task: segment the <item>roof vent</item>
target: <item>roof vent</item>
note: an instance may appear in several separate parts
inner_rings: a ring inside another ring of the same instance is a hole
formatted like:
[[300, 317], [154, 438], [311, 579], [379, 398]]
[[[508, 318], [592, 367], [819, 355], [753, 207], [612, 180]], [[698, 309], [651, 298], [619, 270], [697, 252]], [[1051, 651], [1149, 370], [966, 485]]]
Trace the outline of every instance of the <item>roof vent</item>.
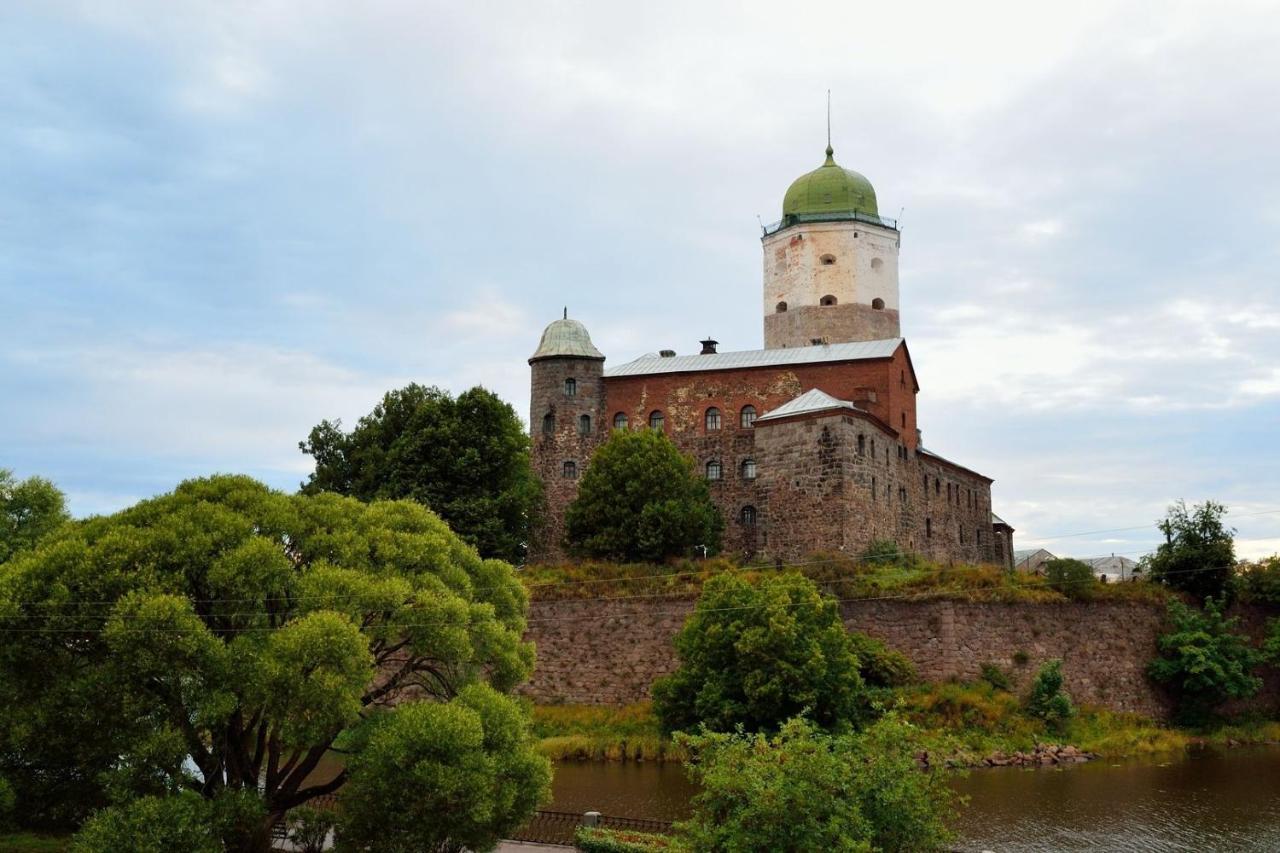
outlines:
[[675, 357], [676, 353], [674, 350], [668, 349], [664, 349], [659, 352], [660, 357], [665, 358], [671, 358]]
[[715, 354], [717, 351], [718, 341], [708, 338], [700, 342], [702, 346], [701, 354]]

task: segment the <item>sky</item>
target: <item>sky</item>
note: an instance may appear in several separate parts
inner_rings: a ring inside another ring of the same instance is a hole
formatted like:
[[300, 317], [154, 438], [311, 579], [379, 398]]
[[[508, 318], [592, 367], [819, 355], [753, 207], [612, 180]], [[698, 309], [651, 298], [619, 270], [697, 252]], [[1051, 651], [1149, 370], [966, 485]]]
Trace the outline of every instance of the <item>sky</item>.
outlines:
[[726, 351], [761, 347], [759, 222], [776, 220], [789, 181], [822, 163], [828, 88], [836, 159], [874, 182], [882, 212], [901, 218], [901, 317], [920, 381], [920, 424], [928, 447], [994, 478], [994, 509], [1017, 529], [1016, 544], [1077, 556], [1140, 555], [1158, 541], [1154, 523], [1172, 500], [1225, 502], [1243, 557], [1280, 551], [1280, 118], [1280, 3], [1091, 3], [460, 3], [297, 0], [45, 3], [0, 6], [0, 467], [55, 480], [77, 515], [112, 512], [194, 476], [236, 471], [294, 490], [312, 467], [296, 446], [322, 418], [352, 424], [388, 390], [414, 381], [459, 391], [482, 383], [528, 415], [528, 363], [542, 328], [567, 306], [614, 364], [663, 347], [688, 354], [707, 333]]

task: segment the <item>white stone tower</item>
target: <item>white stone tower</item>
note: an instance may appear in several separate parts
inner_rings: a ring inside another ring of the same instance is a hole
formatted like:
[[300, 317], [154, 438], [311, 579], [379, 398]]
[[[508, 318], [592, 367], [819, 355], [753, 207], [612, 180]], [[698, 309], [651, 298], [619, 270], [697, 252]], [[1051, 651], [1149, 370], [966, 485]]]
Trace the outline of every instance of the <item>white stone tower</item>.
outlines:
[[785, 195], [782, 220], [765, 229], [763, 237], [763, 283], [764, 347], [768, 349], [893, 338], [900, 337], [898, 266], [900, 235], [895, 221], [879, 216], [874, 189], [864, 176], [836, 165], [829, 144], [824, 165], [794, 181]]

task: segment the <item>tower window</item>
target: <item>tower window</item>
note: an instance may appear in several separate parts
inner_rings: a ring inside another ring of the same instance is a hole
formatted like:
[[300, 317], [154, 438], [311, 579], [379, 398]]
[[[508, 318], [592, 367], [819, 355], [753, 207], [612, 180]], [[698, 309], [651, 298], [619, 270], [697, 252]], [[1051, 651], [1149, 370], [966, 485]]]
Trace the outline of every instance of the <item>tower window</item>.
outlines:
[[740, 411], [740, 426], [744, 429], [752, 429], [757, 416], [757, 412], [754, 406], [750, 405], [745, 405]]
[[625, 412], [617, 412], [613, 419], [613, 425], [614, 429], [626, 429], [628, 425], [628, 418]]
[[901, 426], [904, 430], [906, 427], [906, 417], [905, 412], [901, 412]]
[[722, 479], [722, 465], [718, 460], [713, 460], [706, 463], [705, 469], [706, 473], [706, 479], [710, 481], [718, 481]]
[[578, 429], [579, 435], [590, 435], [592, 431], [592, 421], [590, 415], [586, 414], [581, 414], [578, 420]]
[[555, 431], [555, 417], [553, 413], [549, 412], [544, 415], [542, 422], [542, 431], [544, 435], [552, 435]]
[[655, 410], [650, 413], [648, 421], [651, 429], [658, 431], [662, 431], [664, 428], [664, 414], [659, 410]]
[[756, 479], [757, 473], [755, 460], [749, 458], [743, 460], [741, 464], [741, 475], [742, 479], [750, 481]]
[[825, 295], [820, 300], [820, 305], [825, 306], [835, 306], [837, 303], [837, 298], [833, 295]]
[[873, 258], [870, 264], [872, 269], [876, 271], [880, 271], [883, 267], [883, 260], [879, 258]]
[[783, 313], [787, 311], [788, 307], [786, 302], [783, 301], [776, 304], [776, 313]]
[[878, 297], [872, 300], [871, 307], [875, 310], [882, 310], [886, 307], [883, 299]]
[[857, 443], [858, 455], [865, 455], [866, 445], [865, 436], [861, 434], [858, 435]]
[[577, 466], [575, 461], [569, 460], [563, 462], [562, 469], [562, 474], [564, 479], [577, 479]]
[[932, 526], [930, 518], [926, 518], [926, 538], [931, 538], [932, 534]]
[[755, 506], [748, 505], [741, 508], [739, 516], [740, 522], [743, 526], [752, 527], [756, 526], [757, 515]]
[[716, 407], [709, 407], [705, 413], [705, 429], [709, 432], [721, 430], [721, 411]]
[[576, 379], [571, 377], [564, 380], [564, 395], [571, 398], [576, 396]]
[[874, 502], [876, 500], [877, 492], [877, 479], [874, 475], [871, 479], [871, 497]]
[[820, 257], [820, 261], [822, 265], [827, 266], [836, 264], [836, 259], [834, 255], [829, 254], [825, 254]]

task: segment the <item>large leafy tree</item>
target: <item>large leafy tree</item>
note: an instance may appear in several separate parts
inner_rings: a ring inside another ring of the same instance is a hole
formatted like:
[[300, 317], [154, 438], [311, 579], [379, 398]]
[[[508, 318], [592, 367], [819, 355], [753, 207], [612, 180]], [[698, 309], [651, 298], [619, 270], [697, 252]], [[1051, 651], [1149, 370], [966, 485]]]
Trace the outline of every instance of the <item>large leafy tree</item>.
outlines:
[[521, 562], [541, 503], [541, 487], [531, 468], [528, 436], [513, 408], [491, 392], [478, 386], [455, 397], [438, 388], [413, 384], [391, 392], [348, 433], [342, 430], [340, 421], [321, 421], [298, 446], [315, 459], [316, 469], [301, 489], [306, 494], [334, 492], [363, 500], [412, 499], [432, 509], [483, 556]]
[[731, 731], [740, 725], [748, 731], [776, 730], [782, 722], [802, 712], [825, 729], [848, 729], [858, 716], [864, 687], [853, 642], [843, 625], [837, 603], [820, 592], [813, 582], [795, 572], [765, 576], [754, 584], [736, 574], [722, 574], [708, 580], [692, 615], [674, 641], [680, 662], [676, 670], [653, 685], [654, 708], [664, 731], [692, 730], [702, 726], [715, 731]]
[[64, 497], [54, 484], [44, 478], [32, 477], [19, 481], [14, 478], [11, 471], [0, 468], [0, 564], [19, 550], [32, 547], [36, 542], [53, 531], [68, 519]]
[[1143, 559], [1143, 568], [1152, 580], [1204, 600], [1210, 597], [1222, 597], [1231, 592], [1231, 580], [1235, 563], [1233, 531], [1222, 522], [1227, 507], [1211, 500], [1188, 509], [1184, 501], [1170, 506], [1165, 518], [1156, 524], [1167, 540], [1153, 554]]
[[[183, 483], [176, 491], [108, 517], [72, 523], [0, 568], [0, 624], [7, 633], [0, 650], [0, 771], [17, 788], [20, 814], [47, 821], [78, 822], [88, 808], [113, 801], [126, 810], [94, 825], [102, 832], [144, 822], [147, 808], [177, 809], [187, 821], [227, 811], [222, 805], [244, 793], [259, 802], [256, 820], [221, 821], [228, 850], [265, 850], [269, 831], [289, 809], [341, 788], [360, 772], [358, 760], [331, 775], [315, 773], [334, 746], [358, 750], [418, 702], [450, 702], [480, 682], [504, 692], [528, 676], [533, 664], [533, 647], [522, 640], [527, 599], [509, 564], [481, 558], [430, 511], [411, 501], [365, 503], [333, 494], [283, 495], [245, 477], [221, 476]], [[203, 810], [168, 800], [195, 795], [211, 805]], [[513, 809], [493, 809], [495, 825], [507, 828]], [[534, 777], [523, 807], [542, 794]], [[517, 753], [528, 746], [513, 734], [506, 744]], [[456, 760], [475, 760], [460, 742]]]
[[683, 841], [697, 851], [841, 851], [845, 853], [908, 853], [944, 849], [952, 837], [945, 824], [952, 815], [955, 795], [939, 770], [918, 770], [914, 758], [919, 738], [912, 726], [891, 713], [860, 734], [827, 735], [803, 717], [787, 721], [776, 735], [712, 733], [682, 738], [696, 756], [689, 768], [703, 788], [695, 798], [692, 819], [678, 826]]
[[1206, 722], [1218, 706], [1227, 700], [1249, 698], [1260, 690], [1262, 682], [1253, 671], [1264, 659], [1264, 653], [1254, 648], [1247, 636], [1237, 633], [1238, 619], [1225, 617], [1223, 602], [1209, 598], [1201, 611], [1174, 600], [1168, 603], [1169, 631], [1157, 639], [1159, 656], [1148, 665], [1148, 673], [1155, 680], [1169, 686], [1178, 701], [1178, 715], [1185, 722], [1195, 724]]
[[719, 550], [723, 521], [710, 496], [706, 480], [695, 470], [693, 459], [682, 454], [664, 434], [653, 430], [616, 430], [597, 450], [580, 482], [577, 498], [568, 506], [565, 517], [567, 544], [572, 552], [585, 556], [623, 561], [657, 561], [684, 554], [701, 545], [709, 554]]

